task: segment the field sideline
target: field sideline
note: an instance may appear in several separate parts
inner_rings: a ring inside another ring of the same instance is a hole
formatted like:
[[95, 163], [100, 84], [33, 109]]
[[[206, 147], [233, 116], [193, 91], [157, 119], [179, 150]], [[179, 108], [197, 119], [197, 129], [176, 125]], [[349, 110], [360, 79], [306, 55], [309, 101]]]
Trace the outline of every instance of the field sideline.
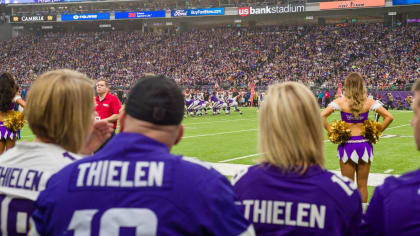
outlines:
[[[210, 115], [201, 117], [189, 117], [183, 120], [183, 124], [185, 128], [184, 138], [178, 145], [173, 148], [173, 153], [197, 158], [204, 161], [212, 163], [215, 168], [228, 177], [232, 175], [237, 169], [255, 164], [258, 158], [257, 145], [257, 136], [258, 114], [256, 108], [241, 108], [244, 113], [243, 115], [233, 112], [229, 115], [222, 114], [217, 116]], [[370, 197], [375, 186], [382, 183], [383, 179], [390, 174], [395, 175], [399, 175], [417, 169], [420, 165], [420, 158], [413, 139], [413, 130], [409, 123], [412, 116], [412, 111], [390, 111], [394, 116], [394, 121], [391, 125], [384, 133], [378, 144], [374, 145], [374, 160], [371, 167], [371, 174], [369, 180], [369, 186]], [[339, 165], [336, 153], [337, 145], [330, 143], [325, 135], [325, 150], [326, 168], [332, 171], [339, 171]], [[26, 125], [22, 133], [22, 140], [31, 141], [35, 138], [29, 129]], [[330, 122], [335, 119], [339, 119], [339, 113], [335, 112], [329, 119]], [[370, 119], [374, 118], [372, 112]]]

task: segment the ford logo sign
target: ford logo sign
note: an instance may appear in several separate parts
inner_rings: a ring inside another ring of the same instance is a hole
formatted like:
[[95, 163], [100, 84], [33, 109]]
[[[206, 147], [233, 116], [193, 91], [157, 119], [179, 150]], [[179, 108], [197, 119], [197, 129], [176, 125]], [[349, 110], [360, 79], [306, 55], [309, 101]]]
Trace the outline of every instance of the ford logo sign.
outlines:
[[187, 16], [187, 11], [183, 10], [176, 10], [175, 12], [174, 10], [173, 16]]

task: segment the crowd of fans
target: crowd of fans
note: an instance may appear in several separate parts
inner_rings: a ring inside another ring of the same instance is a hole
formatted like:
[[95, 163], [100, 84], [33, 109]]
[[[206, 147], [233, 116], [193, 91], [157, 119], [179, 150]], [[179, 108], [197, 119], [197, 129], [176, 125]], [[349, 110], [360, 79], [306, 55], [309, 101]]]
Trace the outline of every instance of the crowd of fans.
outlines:
[[195, 30], [191, 32], [177, 32], [157, 34], [151, 33], [114, 31], [110, 32], [82, 33], [47, 33], [35, 36], [31, 35], [19, 37], [2, 43], [0, 50], [3, 63], [0, 64], [0, 71], [7, 71], [16, 76], [20, 85], [24, 87], [29, 86], [37, 75], [50, 70], [60, 68], [70, 68], [86, 73], [93, 79], [106, 79], [113, 89], [128, 90], [143, 73], [166, 74], [180, 85], [186, 87], [213, 86], [228, 87], [247, 87], [252, 81], [258, 86], [265, 86], [276, 82], [293, 81], [300, 81], [310, 86], [320, 86], [326, 89], [334, 86], [341, 82], [350, 71], [357, 71], [364, 75], [369, 89], [402, 89], [419, 77], [420, 51], [420, 28], [407, 26], [392, 28], [386, 27], [381, 24], [356, 24], [345, 27], [339, 26], [293, 26], [285, 27], [279, 26], [255, 28], [221, 28], [206, 30]]

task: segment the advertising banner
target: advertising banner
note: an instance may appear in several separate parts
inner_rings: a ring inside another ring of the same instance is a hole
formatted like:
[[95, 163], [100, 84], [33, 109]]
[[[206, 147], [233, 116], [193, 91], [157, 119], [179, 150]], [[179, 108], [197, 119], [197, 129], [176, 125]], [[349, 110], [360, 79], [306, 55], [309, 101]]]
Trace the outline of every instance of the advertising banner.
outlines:
[[420, 4], [420, 0], [393, 0], [393, 5], [405, 5], [416, 4]]
[[238, 7], [225, 7], [225, 15], [238, 15]]
[[151, 11], [133, 12], [115, 12], [115, 19], [125, 19], [144, 18], [164, 18], [166, 13], [164, 10], [159, 10], [161, 11]]
[[1, 3], [10, 4], [17, 4], [32, 3], [36, 3], [36, 0], [5, 0]]
[[305, 5], [303, 4], [287, 4], [289, 5], [275, 6], [255, 7], [242, 7], [238, 8], [238, 15], [243, 16], [253, 15], [268, 14], [275, 14], [294, 13], [305, 12]]
[[192, 9], [176, 10], [172, 10], [171, 12], [171, 16], [173, 17], [192, 16], [203, 16], [220, 15], [224, 15], [224, 8], [210, 8], [206, 9]]
[[385, 6], [385, 0], [354, 0], [352, 1], [344, 1], [324, 2], [320, 2], [320, 10], [343, 9], [359, 8], [372, 7], [381, 7]]
[[21, 22], [49, 22], [56, 21], [56, 16], [54, 15], [43, 15], [39, 16], [12, 16], [10, 19], [10, 20], [12, 23]]
[[420, 19], [407, 19], [407, 23], [420, 23]]
[[61, 15], [61, 20], [64, 21], [72, 21], [91, 20], [109, 20], [110, 18], [110, 13], [92, 13], [88, 14], [65, 14]]
[[35, 0], [35, 2], [40, 3], [50, 3], [63, 2], [63, 0]]

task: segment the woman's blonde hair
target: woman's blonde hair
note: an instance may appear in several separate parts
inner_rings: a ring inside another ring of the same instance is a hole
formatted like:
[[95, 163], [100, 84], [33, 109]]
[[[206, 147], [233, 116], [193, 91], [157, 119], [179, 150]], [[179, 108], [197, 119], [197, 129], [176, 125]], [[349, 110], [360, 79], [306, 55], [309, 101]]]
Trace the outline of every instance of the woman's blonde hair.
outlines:
[[362, 111], [365, 102], [367, 98], [367, 92], [366, 88], [365, 83], [362, 77], [359, 73], [352, 73], [346, 78], [344, 86], [345, 91], [344, 93], [345, 97], [349, 99], [350, 102], [349, 105], [351, 113], [355, 116], [358, 116]]
[[259, 130], [258, 135], [259, 151], [262, 155], [261, 162], [277, 166], [284, 171], [295, 171], [304, 174], [310, 165], [318, 165], [324, 169], [324, 157], [323, 132], [320, 114], [320, 109], [311, 91], [305, 85], [295, 82], [285, 82], [287, 83], [273, 85], [269, 87], [267, 97], [261, 106], [259, 117]]
[[34, 82], [29, 91], [24, 113], [31, 129], [36, 136], [43, 139], [48, 142], [54, 143], [69, 151], [76, 153], [80, 152], [92, 125], [92, 117], [94, 109], [94, 103], [91, 101], [94, 96], [94, 91], [93, 82], [84, 74], [74, 71], [65, 69], [61, 70], [51, 71], [43, 74]]

